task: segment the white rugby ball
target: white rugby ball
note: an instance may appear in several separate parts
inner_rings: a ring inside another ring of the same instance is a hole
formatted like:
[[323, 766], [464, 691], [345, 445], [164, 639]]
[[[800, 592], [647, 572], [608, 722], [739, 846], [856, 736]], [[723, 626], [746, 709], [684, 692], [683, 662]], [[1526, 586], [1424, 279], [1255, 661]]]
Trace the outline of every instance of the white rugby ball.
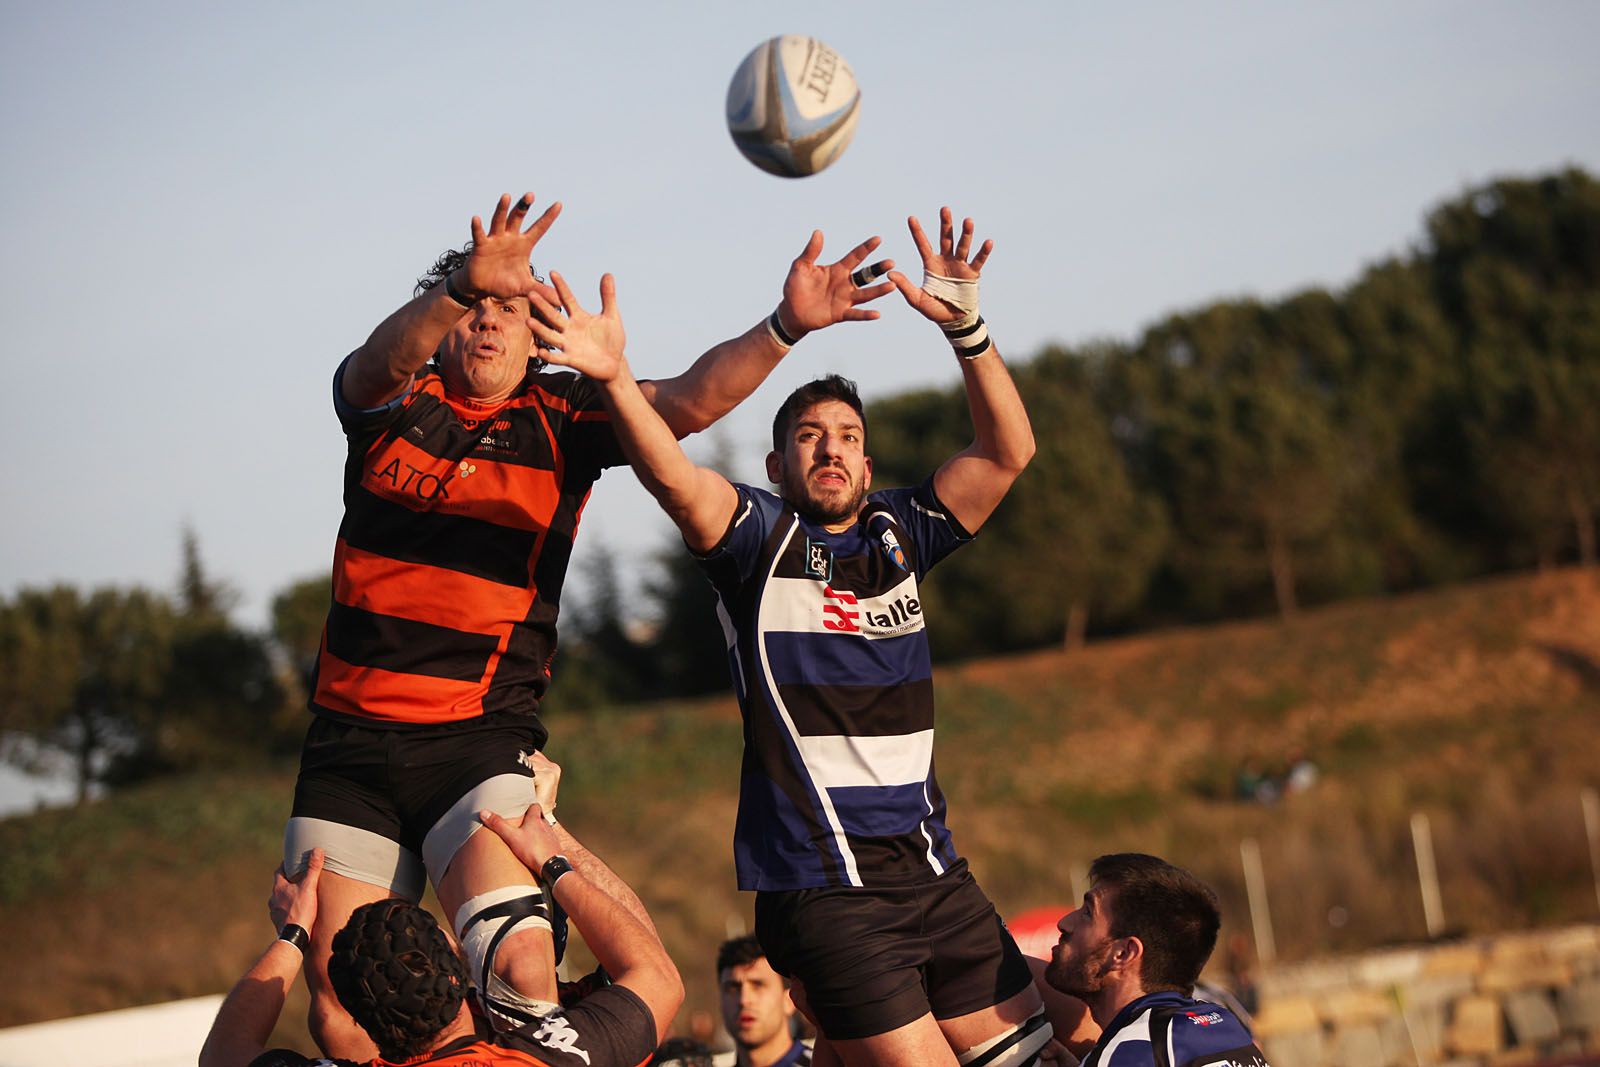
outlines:
[[785, 35], [763, 42], [747, 55], [733, 75], [726, 99], [726, 118], [729, 131], [741, 154], [764, 171], [786, 177], [802, 177], [817, 173], [835, 161], [851, 141], [859, 114], [860, 94], [852, 69], [835, 51], [813, 36]]

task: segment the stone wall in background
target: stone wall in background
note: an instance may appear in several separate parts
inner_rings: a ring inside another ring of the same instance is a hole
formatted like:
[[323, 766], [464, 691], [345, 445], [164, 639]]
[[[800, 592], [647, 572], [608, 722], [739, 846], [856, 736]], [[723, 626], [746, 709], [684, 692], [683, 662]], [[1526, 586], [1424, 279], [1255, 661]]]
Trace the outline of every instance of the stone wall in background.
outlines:
[[1274, 1067], [1512, 1067], [1546, 1063], [1600, 1063], [1600, 925], [1584, 925], [1421, 947], [1384, 950], [1346, 958], [1272, 968], [1258, 978], [1259, 1009], [1255, 1019], [1258, 1040]]

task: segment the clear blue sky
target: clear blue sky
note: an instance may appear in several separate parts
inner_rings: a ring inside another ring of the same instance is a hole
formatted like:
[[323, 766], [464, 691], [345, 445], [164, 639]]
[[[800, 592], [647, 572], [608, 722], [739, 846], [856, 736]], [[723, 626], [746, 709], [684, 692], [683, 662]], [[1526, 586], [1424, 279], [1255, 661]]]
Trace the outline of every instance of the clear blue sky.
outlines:
[[[82, 3], [69, 1], [0, 10], [0, 78], [4, 94], [0, 213], [7, 242], [0, 289], [6, 335], [0, 593], [54, 581], [174, 586], [181, 524], [192, 523], [212, 572], [241, 590], [240, 621], [261, 625], [272, 592], [327, 567], [339, 516], [343, 444], [328, 401], [333, 366], [409, 294], [414, 277], [505, 190], [565, 201], [566, 212], [537, 255], [591, 295], [600, 272], [615, 272], [637, 371], [672, 375], [710, 344], [746, 329], [774, 307], [786, 266], [814, 226], [827, 232], [829, 259], [873, 232], [908, 266], [915, 262], [903, 219], [951, 204], [997, 244], [984, 280], [984, 310], [1002, 350], [1018, 361], [1048, 342], [1130, 336], [1162, 313], [1234, 294], [1281, 295], [1308, 285], [1345, 286], [1366, 264], [1415, 240], [1424, 208], [1470, 183], [1574, 163], [1600, 171], [1600, 5], [1574, 2], [1282, 3], [749, 3]], [[852, 64], [865, 95], [856, 141], [830, 172], [800, 182], [767, 177], [738, 157], [722, 126], [723, 95], [733, 67], [760, 39], [788, 31], [821, 36]], [[827, 370], [857, 377], [869, 398], [958, 378], [949, 350], [892, 296], [879, 323], [841, 326], [806, 341], [720, 432], [741, 477], [757, 479], [769, 413], [794, 384]], [[576, 568], [604, 543], [630, 567], [674, 537], [627, 471], [602, 478], [585, 521]]]

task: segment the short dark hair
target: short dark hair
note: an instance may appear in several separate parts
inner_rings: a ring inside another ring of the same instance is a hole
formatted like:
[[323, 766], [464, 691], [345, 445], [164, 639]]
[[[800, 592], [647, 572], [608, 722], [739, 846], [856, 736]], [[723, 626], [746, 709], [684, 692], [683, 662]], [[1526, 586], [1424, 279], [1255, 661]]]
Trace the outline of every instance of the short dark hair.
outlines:
[[822, 401], [833, 400], [843, 402], [852, 408], [861, 419], [863, 442], [866, 436], [866, 419], [856, 383], [837, 374], [830, 374], [814, 380], [794, 390], [778, 409], [773, 424], [773, 450], [783, 453], [791, 422], [795, 416]]
[[1115, 938], [1136, 937], [1142, 942], [1144, 952], [1140, 976], [1145, 992], [1174, 991], [1189, 995], [1215, 946], [1220, 925], [1220, 913], [1215, 893], [1192, 873], [1153, 856], [1133, 853], [1102, 855], [1089, 867], [1091, 885], [1109, 888], [1110, 935]]
[[735, 966], [745, 966], [763, 958], [767, 955], [754, 934], [746, 934], [726, 941], [719, 947], [716, 963], [716, 974], [720, 982], [723, 971]]
[[384, 1059], [395, 1061], [413, 1058], [428, 1050], [439, 1034], [456, 1018], [467, 989], [465, 967], [429, 911], [402, 899], [390, 898], [360, 906], [333, 939], [327, 974], [339, 1003], [373, 1040]]

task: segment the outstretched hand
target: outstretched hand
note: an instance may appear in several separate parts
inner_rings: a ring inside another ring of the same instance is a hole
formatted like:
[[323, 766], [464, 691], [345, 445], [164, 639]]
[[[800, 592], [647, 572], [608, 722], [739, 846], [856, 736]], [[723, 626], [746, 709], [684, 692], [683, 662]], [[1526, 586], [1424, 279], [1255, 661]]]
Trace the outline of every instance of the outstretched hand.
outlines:
[[[843, 321], [859, 321], [879, 319], [879, 312], [858, 307], [888, 293], [894, 287], [888, 283], [860, 286], [853, 273], [882, 242], [876, 235], [857, 245], [835, 264], [823, 265], [816, 263], [824, 243], [823, 232], [818, 230], [813, 232], [806, 246], [793, 262], [785, 279], [779, 316], [786, 329], [801, 334]], [[885, 260], [871, 265], [859, 279], [870, 282], [894, 267], [893, 260]]]
[[613, 381], [625, 368], [625, 332], [616, 300], [614, 277], [607, 272], [600, 281], [601, 312], [593, 314], [583, 309], [560, 273], [552, 270], [550, 276], [559, 305], [546, 298], [538, 289], [528, 290], [527, 297], [536, 314], [527, 321], [534, 335], [548, 347], [541, 353], [549, 363], [569, 367], [602, 384]]
[[[509, 193], [501, 196], [486, 231], [480, 216], [474, 216], [471, 224], [472, 250], [461, 269], [463, 286], [468, 292], [506, 298], [522, 295], [537, 284], [529, 265], [531, 251], [550, 228], [561, 211], [561, 203], [553, 203], [524, 232], [522, 224], [534, 201], [534, 193], [524, 193], [513, 205]], [[554, 293], [547, 287], [539, 287], [541, 292]]]
[[318, 905], [317, 889], [325, 859], [324, 851], [320, 848], [311, 850], [305, 870], [293, 880], [287, 877], [282, 866], [276, 870], [268, 904], [270, 918], [275, 928], [281, 929], [285, 923], [295, 923], [310, 933], [314, 928]]
[[[963, 281], [976, 281], [993, 248], [993, 240], [985, 240], [974, 255], [970, 255], [974, 230], [973, 219], [964, 218], [959, 238], [955, 234], [951, 209], [947, 206], [940, 209], [940, 249], [935, 253], [917, 218], [911, 215], [908, 220], [908, 227], [921, 258], [925, 273]], [[964, 312], [913, 284], [900, 272], [890, 272], [889, 279], [910, 306], [935, 323], [940, 325], [960, 319]]]

